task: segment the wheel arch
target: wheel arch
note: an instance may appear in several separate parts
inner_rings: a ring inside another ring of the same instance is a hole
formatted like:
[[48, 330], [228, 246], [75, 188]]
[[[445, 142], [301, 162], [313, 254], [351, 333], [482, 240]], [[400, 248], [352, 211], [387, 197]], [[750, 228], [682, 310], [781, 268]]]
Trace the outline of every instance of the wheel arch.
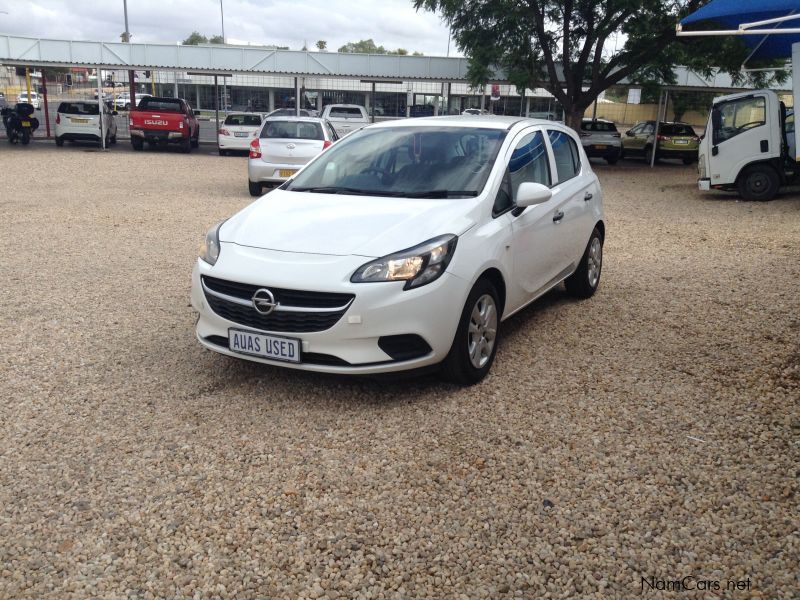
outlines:
[[507, 293], [505, 280], [500, 270], [495, 267], [489, 267], [482, 272], [475, 282], [485, 279], [489, 281], [495, 288], [498, 294], [498, 298], [500, 303], [499, 312], [501, 316], [504, 311], [506, 303], [506, 297]]
[[786, 179], [785, 175], [780, 167], [780, 159], [773, 158], [749, 162], [741, 167], [738, 172], [734, 181], [733, 185], [738, 186], [741, 178], [747, 170], [753, 167], [767, 166], [775, 171], [782, 185], [786, 183]]
[[601, 241], [603, 241], [604, 243], [605, 237], [605, 226], [604, 221], [600, 218], [595, 225], [595, 229], [596, 227], [600, 233], [601, 237]]

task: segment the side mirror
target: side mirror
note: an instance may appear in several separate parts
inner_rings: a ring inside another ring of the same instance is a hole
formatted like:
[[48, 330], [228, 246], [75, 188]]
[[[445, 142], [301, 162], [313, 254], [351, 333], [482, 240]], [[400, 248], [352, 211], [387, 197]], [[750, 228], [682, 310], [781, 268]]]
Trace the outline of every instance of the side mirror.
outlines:
[[634, 132], [633, 134], [632, 130], [629, 130], [624, 134], [629, 137], [633, 137], [634, 136]]
[[519, 186], [515, 200], [515, 205], [520, 208], [541, 204], [548, 201], [552, 196], [552, 190], [542, 184], [530, 182], [523, 182]]
[[194, 109], [193, 112], [193, 113], [195, 116], [199, 116], [201, 113], [202, 112], [198, 109]]

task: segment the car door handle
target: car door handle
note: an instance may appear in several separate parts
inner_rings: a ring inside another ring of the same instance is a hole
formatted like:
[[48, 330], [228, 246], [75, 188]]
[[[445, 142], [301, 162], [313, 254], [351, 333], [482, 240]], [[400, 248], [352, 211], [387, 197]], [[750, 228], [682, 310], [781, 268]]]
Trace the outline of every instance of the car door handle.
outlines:
[[564, 216], [564, 212], [560, 210], [554, 214], [553, 218], [553, 222], [559, 222]]
[[593, 198], [593, 194], [587, 191], [585, 194], [584, 199], [584, 201], [589, 201]]

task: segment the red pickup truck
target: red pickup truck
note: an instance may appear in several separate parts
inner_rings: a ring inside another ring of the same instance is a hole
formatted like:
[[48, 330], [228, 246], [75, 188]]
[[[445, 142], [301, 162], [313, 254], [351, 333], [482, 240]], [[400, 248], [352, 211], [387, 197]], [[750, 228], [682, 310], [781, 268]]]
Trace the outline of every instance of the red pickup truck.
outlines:
[[199, 123], [196, 117], [196, 113], [184, 99], [147, 96], [140, 100], [138, 104], [129, 114], [129, 126], [132, 146], [136, 150], [142, 150], [145, 141], [152, 145], [180, 144], [181, 149], [185, 152], [190, 152], [192, 147], [197, 147], [199, 139]]

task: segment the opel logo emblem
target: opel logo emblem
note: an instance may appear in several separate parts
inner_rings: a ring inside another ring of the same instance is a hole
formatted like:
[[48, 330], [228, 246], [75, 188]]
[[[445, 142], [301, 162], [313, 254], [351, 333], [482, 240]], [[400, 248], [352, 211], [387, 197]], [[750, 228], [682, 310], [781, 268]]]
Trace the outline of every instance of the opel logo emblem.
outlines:
[[273, 294], [269, 289], [263, 288], [259, 288], [254, 294], [251, 299], [253, 306], [257, 312], [263, 315], [268, 315], [273, 312], [279, 303], [275, 301]]
[[286, 147], [291, 150], [291, 149], [295, 149], [296, 145], [293, 143], [288, 143]]

